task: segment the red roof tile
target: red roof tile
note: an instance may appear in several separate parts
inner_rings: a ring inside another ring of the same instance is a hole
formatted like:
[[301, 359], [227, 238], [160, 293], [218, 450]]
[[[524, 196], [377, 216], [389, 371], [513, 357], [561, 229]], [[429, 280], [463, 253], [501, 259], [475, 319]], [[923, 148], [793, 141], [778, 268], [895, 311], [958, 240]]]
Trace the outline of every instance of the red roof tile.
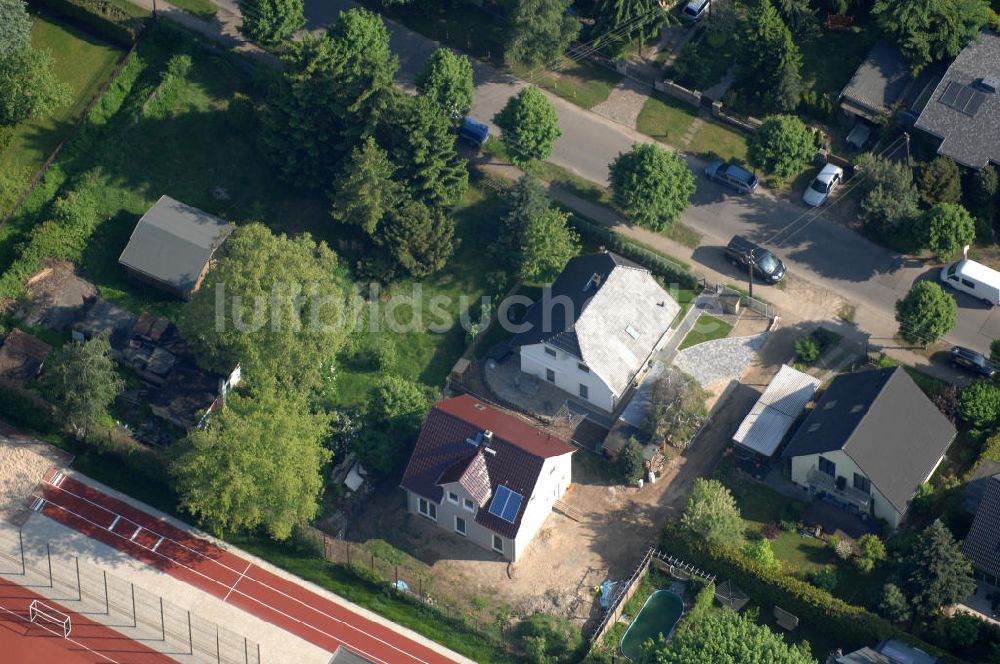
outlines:
[[502, 485], [522, 495], [524, 499], [513, 523], [505, 521], [483, 509], [478, 510], [474, 521], [509, 539], [516, 536], [524, 510], [528, 504], [545, 459], [573, 452], [575, 448], [562, 440], [535, 428], [511, 415], [486, 405], [467, 395], [438, 402], [426, 418], [402, 480], [401, 487], [435, 502], [440, 502], [444, 491], [439, 484], [443, 474], [461, 461], [469, 461], [474, 448], [467, 440], [487, 430], [494, 432], [488, 447], [495, 452], [482, 455], [485, 460], [492, 492]]

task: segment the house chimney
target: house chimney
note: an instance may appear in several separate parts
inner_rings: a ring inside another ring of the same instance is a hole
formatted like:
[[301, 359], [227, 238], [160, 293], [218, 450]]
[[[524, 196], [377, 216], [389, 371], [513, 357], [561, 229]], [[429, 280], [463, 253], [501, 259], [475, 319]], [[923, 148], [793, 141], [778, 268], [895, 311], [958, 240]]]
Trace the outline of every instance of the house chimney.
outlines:
[[493, 432], [490, 430], [485, 430], [483, 434], [484, 443], [488, 445], [491, 441], [492, 443], [493, 436]]

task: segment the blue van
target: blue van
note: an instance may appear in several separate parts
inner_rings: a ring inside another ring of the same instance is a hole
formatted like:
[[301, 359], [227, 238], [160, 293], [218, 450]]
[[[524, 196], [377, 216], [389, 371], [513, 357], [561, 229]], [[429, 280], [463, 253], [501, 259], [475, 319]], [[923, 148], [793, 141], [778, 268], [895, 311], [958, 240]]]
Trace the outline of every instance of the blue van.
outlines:
[[489, 127], [486, 125], [477, 121], [470, 117], [466, 117], [459, 129], [459, 136], [476, 147], [481, 149], [489, 137]]

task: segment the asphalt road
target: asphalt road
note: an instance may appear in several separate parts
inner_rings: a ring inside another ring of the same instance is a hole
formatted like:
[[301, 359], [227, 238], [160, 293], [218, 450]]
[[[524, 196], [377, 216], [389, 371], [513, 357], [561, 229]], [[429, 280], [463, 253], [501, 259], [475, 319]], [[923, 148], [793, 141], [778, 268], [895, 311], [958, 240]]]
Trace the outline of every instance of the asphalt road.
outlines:
[[[705, 245], [695, 252], [695, 260], [715, 264], [709, 252], [717, 251], [733, 234], [741, 234], [769, 247], [784, 260], [790, 271], [857, 304], [875, 309], [885, 320], [892, 320], [895, 302], [907, 292], [916, 279], [936, 278], [937, 269], [882, 248], [824, 214], [810, 213], [806, 206], [777, 199], [764, 191], [752, 196], [739, 196], [700, 175], [705, 163], [688, 155], [688, 163], [698, 176], [698, 189], [682, 221], [705, 236]], [[551, 161], [593, 182], [607, 185], [608, 163], [636, 142], [653, 142], [647, 136], [550, 95], [558, 113], [563, 134], [557, 143]], [[991, 340], [1000, 337], [1000, 312], [957, 292], [959, 308], [958, 324], [946, 341], [987, 351]], [[490, 120], [525, 83], [482, 63], [474, 63], [476, 94], [471, 115], [495, 128]], [[403, 86], [411, 86], [428, 56], [438, 47], [437, 43], [390, 22], [392, 48], [401, 61], [397, 78]], [[340, 10], [358, 6], [350, 0], [306, 0], [305, 11], [311, 29], [318, 29], [336, 20]]]

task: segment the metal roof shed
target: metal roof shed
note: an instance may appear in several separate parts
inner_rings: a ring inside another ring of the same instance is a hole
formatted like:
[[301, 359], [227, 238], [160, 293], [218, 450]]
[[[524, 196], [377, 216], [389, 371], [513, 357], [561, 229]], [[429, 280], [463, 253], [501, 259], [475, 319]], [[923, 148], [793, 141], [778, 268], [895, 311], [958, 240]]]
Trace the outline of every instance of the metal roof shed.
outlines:
[[733, 441], [739, 446], [767, 458], [772, 457], [794, 422], [814, 395], [820, 384], [820, 380], [784, 364], [760, 398], [743, 421], [733, 437]]

